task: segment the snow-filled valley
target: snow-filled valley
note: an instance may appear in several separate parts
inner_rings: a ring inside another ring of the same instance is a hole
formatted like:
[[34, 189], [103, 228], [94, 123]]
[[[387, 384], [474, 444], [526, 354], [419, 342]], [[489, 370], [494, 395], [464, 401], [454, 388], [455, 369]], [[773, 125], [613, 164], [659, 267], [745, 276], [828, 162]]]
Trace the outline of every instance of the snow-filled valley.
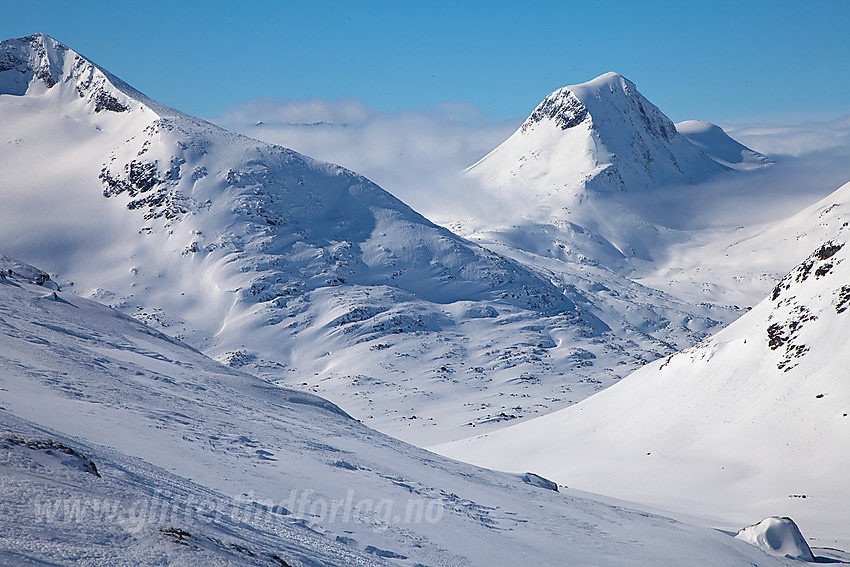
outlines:
[[[635, 565], [770, 565], [802, 560], [847, 561], [848, 537], [850, 495], [846, 483], [850, 388], [845, 381], [846, 239], [850, 142], [800, 156], [760, 150], [784, 136], [751, 129], [738, 142], [713, 123], [673, 122], [616, 72], [553, 92], [504, 143], [455, 177], [434, 223], [404, 203], [405, 187], [380, 187], [358, 173], [267, 141], [253, 139], [157, 103], [48, 35], [0, 41], [0, 371], [1, 563], [111, 564], [444, 565], [516, 564]], [[447, 459], [406, 443], [509, 473], [501, 473]]]

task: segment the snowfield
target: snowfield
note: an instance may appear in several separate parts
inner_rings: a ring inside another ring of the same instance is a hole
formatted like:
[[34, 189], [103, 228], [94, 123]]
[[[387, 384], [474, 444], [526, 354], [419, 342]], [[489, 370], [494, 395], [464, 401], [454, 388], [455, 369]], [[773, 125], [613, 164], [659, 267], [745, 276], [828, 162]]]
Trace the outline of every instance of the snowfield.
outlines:
[[557, 90], [543, 100], [514, 134], [465, 171], [456, 186], [440, 187], [438, 225], [362, 175], [284, 147], [242, 136], [158, 103], [48, 35], [0, 41], [0, 437], [0, 563], [68, 565], [660, 565], [789, 565], [804, 561], [849, 563], [850, 390], [847, 383], [850, 296], [847, 231], [850, 222], [850, 129], [846, 120], [791, 129], [738, 128], [749, 148], [716, 125], [696, 120], [675, 124], [616, 72]]
[[[283, 148], [243, 137], [154, 102], [46, 35], [2, 42], [0, 136], [7, 142], [0, 153], [0, 168], [4, 173], [0, 234], [6, 253], [47, 269], [78, 294], [101, 301], [185, 341], [218, 360], [290, 387], [323, 394], [380, 430], [422, 445], [448, 441], [562, 408], [587, 397], [649, 361], [689, 346], [738, 314], [734, 307], [707, 305], [693, 307], [606, 271], [581, 270], [559, 277], [560, 267], [529, 267], [470, 242], [434, 224], [362, 176]], [[623, 300], [641, 307], [623, 309]]]
[[530, 468], [560, 483], [707, 519], [728, 530], [749, 520], [779, 514], [793, 518], [816, 547], [849, 547], [847, 527], [850, 520], [850, 490], [844, 473], [850, 469], [850, 453], [841, 449], [850, 445], [850, 401], [846, 377], [850, 361], [845, 344], [850, 328], [849, 248], [841, 239], [826, 242], [776, 284], [768, 297], [729, 327], [697, 345], [650, 364], [610, 388], [570, 408], [498, 432], [437, 448], [441, 453], [500, 470], [520, 472], [519, 468]]
[[564, 488], [556, 492], [513, 475], [491, 472], [434, 455], [371, 430], [321, 398], [282, 388], [219, 364], [186, 345], [100, 304], [32, 283], [42, 272], [2, 259], [0, 285], [0, 470], [0, 563], [15, 564], [133, 565], [137, 564], [218, 565], [516, 565], [532, 560], [539, 565], [620, 565], [627, 555], [631, 565], [782, 565], [751, 546], [722, 533], [597, 500]]

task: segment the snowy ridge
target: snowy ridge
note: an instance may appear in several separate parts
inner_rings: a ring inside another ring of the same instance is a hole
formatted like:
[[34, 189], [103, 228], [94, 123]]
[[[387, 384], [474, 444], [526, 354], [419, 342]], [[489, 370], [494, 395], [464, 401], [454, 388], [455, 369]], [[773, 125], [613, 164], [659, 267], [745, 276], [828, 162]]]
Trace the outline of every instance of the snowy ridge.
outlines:
[[675, 124], [677, 131], [685, 137], [693, 144], [717, 162], [732, 169], [741, 170], [756, 169], [774, 163], [768, 157], [747, 147], [733, 139], [719, 126], [707, 122], [696, 120], [690, 120]]
[[3, 41], [0, 45], [0, 93], [18, 95], [40, 95], [60, 83], [60, 90], [73, 92], [97, 113], [105, 111], [119, 113], [128, 111], [141, 102], [138, 93], [77, 53], [43, 33], [22, 38]]
[[65, 564], [284, 565], [516, 565], [531, 560], [540, 565], [578, 564], [619, 565], [626, 556], [632, 565], [705, 565], [756, 564], [765, 567], [786, 564], [726, 535], [619, 505], [607, 504], [560, 486], [558, 492], [527, 483], [518, 475], [500, 474], [442, 458], [367, 429], [323, 400], [308, 394], [285, 390], [212, 361], [182, 343], [100, 304], [31, 283], [28, 274], [41, 272], [3, 258], [0, 271], [0, 393], [0, 562], [14, 564], [48, 562]]

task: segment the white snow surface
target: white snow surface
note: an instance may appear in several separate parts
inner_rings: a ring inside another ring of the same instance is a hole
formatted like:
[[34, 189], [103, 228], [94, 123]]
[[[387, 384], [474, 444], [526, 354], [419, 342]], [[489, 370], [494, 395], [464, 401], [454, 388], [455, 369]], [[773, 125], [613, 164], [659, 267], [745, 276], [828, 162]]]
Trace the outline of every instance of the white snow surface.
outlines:
[[760, 548], [773, 555], [795, 559], [803, 561], [814, 562], [815, 558], [799, 529], [792, 519], [785, 517], [769, 517], [758, 523], [742, 529], [735, 537]]
[[12, 565], [350, 565], [518, 565], [621, 565], [626, 557], [630, 565], [776, 565], [787, 564], [727, 535], [565, 489], [557, 492], [526, 483], [520, 476], [497, 473], [443, 458], [372, 431], [321, 398], [277, 386], [219, 364], [182, 343], [98, 303], [32, 283], [42, 272], [0, 258], [0, 513], [0, 563]]
[[[763, 204], [774, 182], [765, 175], [771, 160], [730, 139], [719, 127], [696, 121], [681, 124], [684, 136], [670, 120], [636, 90], [635, 85], [617, 73], [608, 73], [589, 82], [562, 88], [548, 96], [509, 139], [467, 170], [468, 191], [486, 204], [466, 217], [446, 223], [452, 230], [482, 245], [546, 271], [552, 259], [570, 265], [561, 272], [586, 272], [599, 267], [632, 280], [631, 294], [637, 291], [634, 280], [665, 292], [656, 298], [656, 305], [666, 305], [665, 294], [684, 302], [692, 320], [708, 317], [727, 324], [763, 294], [776, 274], [724, 271], [719, 279], [752, 280], [752, 284], [713, 286], [698, 267], [712, 269], [726, 258], [715, 259], [712, 247], [728, 238], [728, 232], [739, 227], [732, 219], [744, 217], [750, 230], [764, 230], [762, 223], [790, 215], [816, 199], [771, 195], [769, 207]], [[780, 275], [793, 265], [787, 258], [775, 259], [771, 267]], [[701, 255], [689, 253], [701, 244], [707, 244]], [[703, 216], [708, 209], [715, 213], [707, 223]], [[606, 285], [611, 276], [596, 281]], [[690, 266], [682, 268], [682, 255]], [[706, 257], [717, 262], [705, 266]], [[715, 309], [710, 315], [704, 308], [709, 306]], [[622, 314], [622, 309], [607, 309]]]
[[[562, 408], [598, 391], [646, 362], [692, 344], [739, 313], [734, 307], [688, 304], [636, 284], [601, 265], [546, 264], [547, 253], [533, 270], [438, 227], [362, 176], [283, 148], [240, 136], [158, 104], [49, 37], [41, 35], [1, 43], [0, 166], [5, 181], [0, 188], [0, 237], [6, 253], [60, 274], [68, 289], [100, 300], [185, 341], [217, 359], [292, 387], [321, 393], [380, 430], [420, 444], [442, 442]], [[684, 144], [660, 117], [656, 126]], [[619, 254], [610, 244], [600, 240], [598, 249]], [[526, 262], [521, 252], [498, 250]], [[564, 231], [585, 231], [581, 227], [565, 224]]]
[[771, 164], [772, 160], [734, 140], [719, 125], [697, 120], [690, 120], [675, 124], [677, 131], [685, 137], [693, 144], [714, 160], [732, 169], [744, 170], [755, 169]]
[[726, 529], [736, 529], [758, 517], [777, 515], [792, 517], [817, 547], [849, 547], [850, 487], [846, 481], [850, 460], [850, 389], [846, 379], [850, 361], [845, 339], [850, 333], [850, 248], [844, 244], [845, 223], [835, 228], [836, 239], [820, 244], [810, 256], [775, 285], [768, 298], [719, 333], [693, 347], [645, 366], [614, 386], [570, 408], [497, 432], [438, 448], [441, 453], [481, 465], [514, 472], [532, 470], [559, 483], [705, 518]]

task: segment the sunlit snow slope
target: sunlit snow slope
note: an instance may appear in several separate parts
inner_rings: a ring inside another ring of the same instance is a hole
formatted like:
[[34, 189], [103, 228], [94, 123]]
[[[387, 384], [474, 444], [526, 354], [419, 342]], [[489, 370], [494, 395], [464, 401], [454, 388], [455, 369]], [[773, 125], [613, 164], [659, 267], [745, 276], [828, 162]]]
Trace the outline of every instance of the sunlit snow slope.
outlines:
[[850, 451], [850, 385], [847, 381], [850, 355], [846, 346], [850, 331], [850, 248], [843, 241], [845, 222], [832, 231], [843, 236], [819, 245], [810, 256], [776, 284], [769, 296], [743, 317], [707, 341], [644, 367], [613, 387], [571, 408], [480, 438], [445, 447], [443, 453], [505, 470], [530, 467], [562, 483], [714, 519], [744, 523], [773, 515], [791, 516], [816, 546], [850, 546], [847, 529], [850, 524]]
[[422, 565], [621, 565], [625, 559], [631, 565], [776, 565], [785, 564], [728, 535], [617, 505], [606, 504], [568, 490], [550, 491], [538, 477], [495, 473], [439, 457], [372, 431], [319, 397], [278, 387], [214, 362], [189, 347], [107, 307], [54, 288], [41, 271], [0, 256], [0, 563], [11, 565], [263, 565], [267, 566]]

